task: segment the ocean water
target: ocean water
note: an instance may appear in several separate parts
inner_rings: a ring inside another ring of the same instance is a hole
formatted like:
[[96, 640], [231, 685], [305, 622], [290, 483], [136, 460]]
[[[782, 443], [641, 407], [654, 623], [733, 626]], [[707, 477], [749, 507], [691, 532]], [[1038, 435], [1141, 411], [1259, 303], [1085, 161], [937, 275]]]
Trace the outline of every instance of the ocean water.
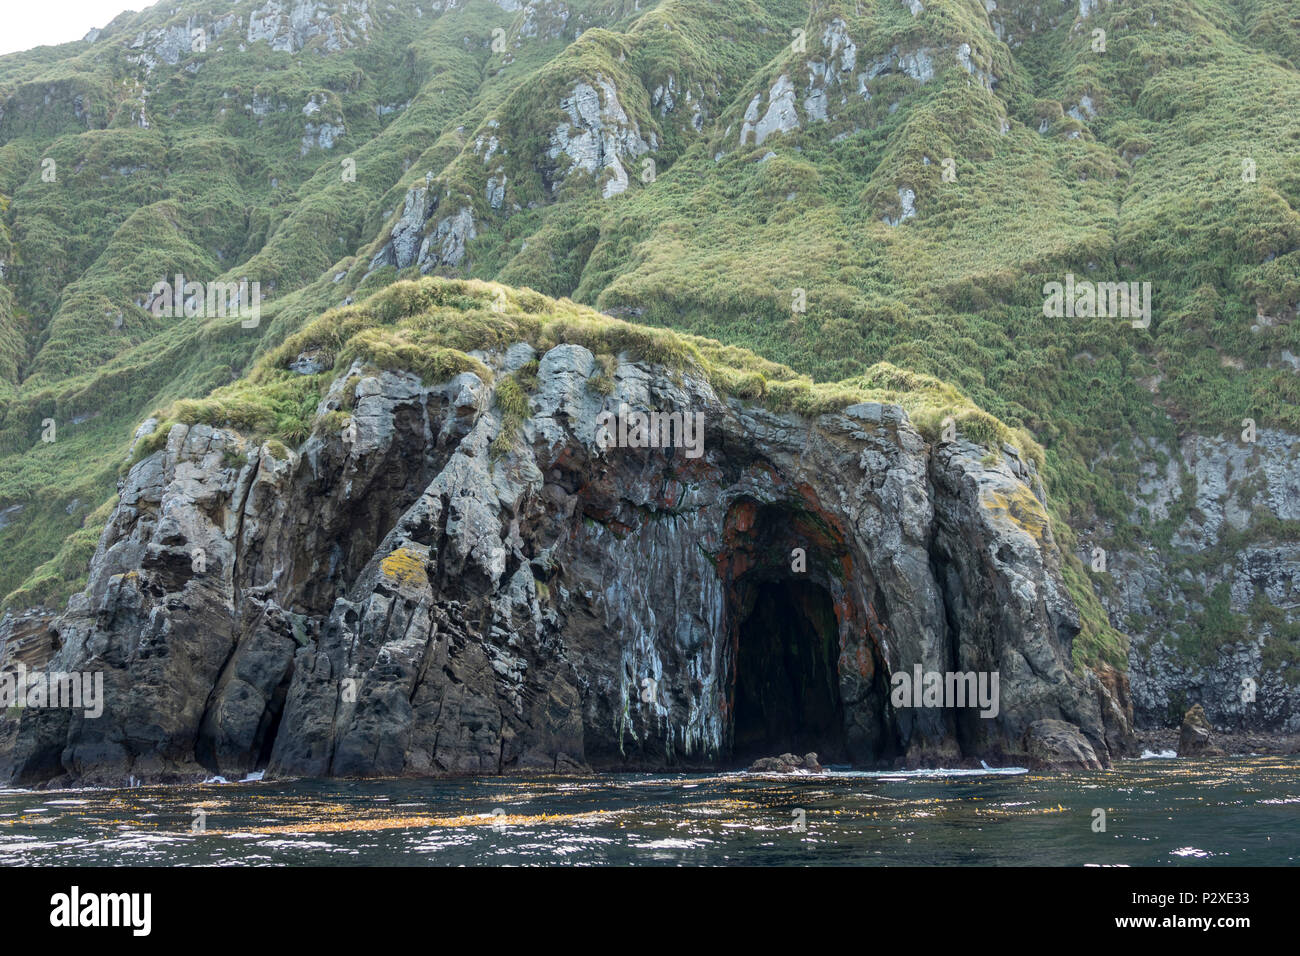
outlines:
[[265, 781], [108, 790], [0, 791], [0, 865], [600, 865], [1046, 865], [1079, 866], [1293, 865], [1300, 861], [1300, 757], [1235, 757], [1196, 761], [1154, 758], [1119, 762], [1111, 771], [1064, 774], [1029, 773], [1015, 768], [987, 771], [845, 772], [780, 778], [733, 774], [605, 774], [586, 777], [491, 777], [447, 780]]

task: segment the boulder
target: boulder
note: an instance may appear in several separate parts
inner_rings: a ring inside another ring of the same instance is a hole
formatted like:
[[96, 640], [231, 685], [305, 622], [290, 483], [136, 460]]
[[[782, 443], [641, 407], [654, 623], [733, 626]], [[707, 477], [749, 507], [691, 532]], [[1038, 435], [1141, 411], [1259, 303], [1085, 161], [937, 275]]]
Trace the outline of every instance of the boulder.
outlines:
[[1101, 770], [1103, 766], [1092, 745], [1076, 725], [1057, 719], [1041, 719], [1032, 723], [1025, 732], [1024, 747], [1031, 769], [1046, 770]]

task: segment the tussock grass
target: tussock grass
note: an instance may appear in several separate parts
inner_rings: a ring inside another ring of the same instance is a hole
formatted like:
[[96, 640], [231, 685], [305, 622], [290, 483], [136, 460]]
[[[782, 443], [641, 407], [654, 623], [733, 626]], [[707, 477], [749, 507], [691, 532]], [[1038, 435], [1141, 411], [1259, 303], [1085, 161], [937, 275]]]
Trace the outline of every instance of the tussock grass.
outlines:
[[[487, 282], [428, 277], [397, 282], [357, 304], [328, 311], [262, 358], [250, 375], [201, 399], [182, 399], [160, 413], [163, 421], [236, 428], [257, 439], [272, 437], [292, 445], [306, 437], [324, 386], [358, 360], [370, 368], [410, 371], [432, 385], [468, 371], [491, 383], [494, 373], [469, 351], [500, 352], [521, 341], [543, 351], [563, 343], [583, 345], [600, 358], [611, 390], [614, 359], [620, 356], [704, 377], [720, 394], [761, 403], [772, 410], [815, 416], [867, 401], [901, 404], [925, 437], [936, 440], [945, 418], [952, 416], [960, 436], [997, 450], [1005, 442], [1041, 466], [1044, 452], [1023, 429], [1013, 429], [979, 408], [955, 386], [881, 362], [859, 377], [823, 384], [746, 350], [698, 336], [636, 325], [571, 302]], [[496, 452], [508, 451], [528, 413], [528, 392], [535, 387], [536, 359], [496, 383], [496, 397], [504, 418]], [[333, 371], [315, 376], [296, 375], [285, 368], [304, 350], [335, 359]], [[141, 444], [141, 455], [164, 441], [166, 424]], [[349, 405], [356, 386], [350, 378], [343, 400]]]

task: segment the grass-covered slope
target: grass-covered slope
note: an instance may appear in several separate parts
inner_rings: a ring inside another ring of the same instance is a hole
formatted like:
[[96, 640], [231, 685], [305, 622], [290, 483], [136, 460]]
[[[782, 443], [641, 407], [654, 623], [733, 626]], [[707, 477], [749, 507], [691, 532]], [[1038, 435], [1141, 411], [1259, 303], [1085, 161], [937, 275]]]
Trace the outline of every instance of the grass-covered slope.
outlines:
[[[1043, 451], [1026, 432], [1014, 430], [975, 406], [965, 395], [941, 381], [881, 363], [859, 377], [825, 384], [743, 349], [697, 336], [622, 321], [566, 299], [556, 300], [531, 290], [475, 280], [426, 279], [396, 282], [360, 302], [329, 310], [257, 360], [247, 376], [202, 398], [177, 401], [154, 415], [162, 424], [134, 452], [137, 459], [162, 444], [167, 426], [176, 421], [234, 427], [254, 436], [296, 444], [304, 440], [325, 387], [359, 358], [368, 366], [416, 372], [430, 382], [444, 381], [465, 370], [490, 380], [492, 372], [469, 352], [502, 349], [523, 341], [541, 350], [563, 343], [582, 344], [598, 356], [615, 357], [621, 354], [676, 370], [689, 370], [706, 378], [719, 394], [755, 401], [773, 409], [815, 415], [865, 401], [896, 403], [905, 408], [916, 427], [931, 440], [938, 440], [942, 422], [951, 416], [957, 434], [988, 447], [994, 455], [1006, 443], [1041, 465]], [[324, 370], [309, 375], [290, 368], [302, 356]]]

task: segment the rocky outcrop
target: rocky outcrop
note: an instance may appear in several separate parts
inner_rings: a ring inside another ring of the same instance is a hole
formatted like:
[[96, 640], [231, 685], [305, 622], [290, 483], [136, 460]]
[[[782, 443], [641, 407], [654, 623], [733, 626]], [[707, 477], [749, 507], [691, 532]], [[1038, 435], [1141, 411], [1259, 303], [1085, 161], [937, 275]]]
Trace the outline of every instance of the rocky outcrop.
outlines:
[[[413, 185], [407, 191], [400, 216], [393, 222], [386, 240], [370, 261], [371, 272], [389, 264], [401, 269], [417, 264], [422, 275], [438, 269], [469, 271], [468, 247], [496, 213], [508, 216], [522, 209], [510, 194], [511, 178], [521, 172], [526, 178], [540, 172], [547, 193], [553, 196], [571, 183], [598, 186], [604, 199], [626, 192], [633, 175], [651, 168], [636, 169], [636, 161], [658, 149], [661, 142], [653, 129], [643, 135], [635, 118], [628, 116], [613, 82], [598, 72], [590, 83], [580, 79], [556, 104], [561, 120], [550, 130], [545, 151], [523, 166], [507, 166], [512, 154], [499, 118], [487, 118], [459, 158], [467, 179], [481, 183], [472, 195], [448, 184], [448, 178], [427, 170], [423, 185]], [[331, 136], [343, 132], [341, 116], [336, 127], [329, 130]], [[314, 141], [308, 137], [303, 139], [304, 154]], [[331, 148], [332, 140], [317, 143], [322, 148]]]
[[316, 0], [268, 0], [265, 4], [250, 12], [246, 40], [250, 44], [265, 40], [274, 51], [294, 53], [310, 48], [320, 53], [336, 52], [367, 42], [372, 24], [368, 0], [345, 0], [337, 4], [329, 4]]
[[799, 129], [800, 125], [795, 103], [795, 89], [788, 75], [782, 74], [767, 93], [767, 108], [760, 117], [760, 108], [763, 101], [762, 93], [755, 94], [746, 110], [740, 134], [741, 147], [748, 145], [752, 132], [754, 145], [761, 145], [767, 138], [775, 133], [786, 133]]
[[916, 213], [915, 205], [916, 195], [913, 189], [906, 187], [898, 188], [898, 203], [899, 211], [897, 216], [885, 215], [882, 219], [887, 225], [896, 226], [908, 219], [915, 217]]
[[619, 100], [616, 88], [608, 79], [598, 74], [592, 84], [580, 80], [559, 105], [568, 118], [554, 128], [546, 154], [549, 165], [545, 178], [551, 190], [558, 189], [567, 178], [581, 171], [602, 182], [602, 195], [606, 198], [624, 192], [630, 182], [623, 160], [632, 160], [657, 148], [657, 138], [652, 132], [648, 141], [642, 137], [635, 121], [630, 119]]
[[[440, 266], [456, 267], [465, 261], [467, 244], [478, 236], [471, 207], [464, 205], [457, 208], [451, 201], [430, 207], [427, 188], [416, 187], [407, 192], [402, 215], [393, 226], [389, 239], [369, 264], [372, 271], [386, 265], [396, 265], [400, 270], [416, 263], [424, 274]], [[456, 211], [439, 216], [438, 209], [449, 205]]]
[[303, 116], [311, 117], [304, 122], [304, 130], [300, 147], [300, 156], [305, 156], [313, 149], [332, 150], [337, 139], [346, 134], [346, 128], [341, 110], [338, 105], [327, 98], [313, 95], [302, 108]]
[[[173, 66], [198, 54], [224, 51], [233, 37], [241, 51], [249, 44], [266, 41], [274, 51], [296, 54], [308, 49], [321, 53], [338, 52], [367, 42], [372, 24], [368, 0], [344, 0], [328, 3], [320, 0], [268, 0], [249, 11], [246, 22], [241, 12], [231, 12], [220, 16], [194, 15], [168, 25], [140, 31], [133, 36], [122, 39], [128, 61], [140, 65], [148, 75], [162, 65]], [[92, 31], [94, 38], [86, 37], [91, 43], [100, 38], [100, 31]]]
[[[860, 48], [844, 18], [835, 16], [807, 31], [798, 30], [791, 46], [793, 55], [770, 80], [771, 86], [753, 93], [738, 123], [727, 127], [728, 136], [738, 128], [738, 147], [759, 147], [776, 134], [791, 134], [822, 122], [843, 125], [835, 141], [879, 123], [878, 116], [861, 108], [883, 93], [888, 101], [885, 107], [890, 114], [899, 107], [899, 86], [881, 78], [904, 76], [923, 87], [937, 78], [993, 91], [1000, 81], [994, 73], [988, 38], [959, 40], [950, 45], [934, 46], [915, 40], [880, 48], [878, 38], [858, 28], [865, 45]], [[925, 9], [918, 0], [910, 0], [913, 17]], [[999, 118], [1003, 133], [1010, 129], [1004, 116]], [[714, 161], [720, 161], [726, 152], [718, 151]]]
[[1179, 757], [1220, 755], [1224, 752], [1211, 744], [1213, 729], [1202, 707], [1198, 703], [1187, 711], [1180, 729], [1177, 751]]
[[[563, 343], [538, 356], [524, 343], [481, 357], [494, 371], [431, 384], [407, 373], [354, 367], [336, 380], [319, 410], [315, 434], [294, 452], [205, 425], [173, 425], [163, 448], [132, 467], [93, 559], [89, 587], [52, 626], [59, 642], [50, 669], [104, 672], [105, 712], [97, 720], [67, 709], [24, 709], [0, 759], [0, 780], [108, 783], [221, 775], [375, 775], [723, 765], [795, 748], [794, 730], [811, 733], [824, 759], [883, 766], [1026, 760], [1104, 763], [1123, 745], [1128, 718], [1105, 682], [1071, 667], [1071, 642], [1079, 627], [1034, 470], [1010, 449], [995, 457], [965, 440], [929, 446], [897, 405], [863, 403], [811, 418], [722, 397], [700, 376], [620, 357], [608, 368], [584, 347]], [[703, 447], [630, 447], [603, 429], [601, 414], [623, 407], [703, 415]], [[892, 677], [914, 671], [998, 675], [995, 706], [892, 699]], [[520, 422], [498, 402], [503, 381], [529, 383], [529, 415]], [[1041, 742], [1066, 735], [1069, 750]], [[515, 372], [536, 357], [535, 376]]]
[[689, 109], [689, 116], [685, 123], [681, 124], [682, 128], [698, 133], [702, 131], [710, 110], [702, 91], [698, 92], [688, 85], [679, 90], [676, 76], [670, 72], [663, 83], [656, 84], [650, 97], [651, 107], [658, 111], [661, 118], [667, 118], [676, 111], [684, 116]]

